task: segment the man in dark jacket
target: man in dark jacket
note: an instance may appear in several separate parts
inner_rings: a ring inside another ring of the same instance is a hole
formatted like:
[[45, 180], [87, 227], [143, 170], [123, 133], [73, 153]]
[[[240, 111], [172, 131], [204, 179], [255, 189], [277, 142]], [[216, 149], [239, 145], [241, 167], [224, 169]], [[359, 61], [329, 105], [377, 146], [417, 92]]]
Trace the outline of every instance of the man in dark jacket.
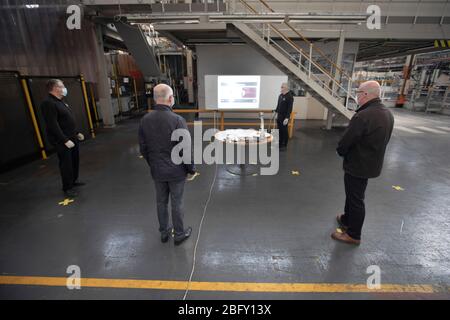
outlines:
[[277, 106], [275, 111], [277, 114], [277, 127], [279, 131], [279, 144], [281, 151], [287, 147], [288, 139], [288, 127], [289, 119], [291, 115], [293, 106], [293, 93], [290, 91], [287, 83], [283, 83], [281, 87], [281, 93], [279, 96]]
[[164, 84], [160, 84], [154, 87], [154, 99], [156, 103], [152, 111], [142, 118], [139, 129], [139, 136], [140, 152], [150, 166], [151, 172], [155, 185], [158, 217], [161, 235], [161, 241], [164, 243], [168, 241], [171, 234], [172, 229], [169, 225], [168, 208], [169, 194], [171, 198], [172, 216], [172, 221], [174, 229], [174, 241], [175, 245], [179, 245], [191, 235], [192, 229], [191, 227], [184, 229], [183, 220], [183, 209], [182, 205], [184, 186], [186, 177], [195, 174], [194, 165], [185, 163], [175, 164], [171, 157], [172, 149], [179, 143], [171, 140], [172, 134], [176, 129], [184, 129], [190, 145], [190, 135], [185, 120], [180, 116], [173, 112], [174, 98], [172, 89], [168, 86]]
[[60, 172], [62, 180], [63, 190], [66, 197], [74, 197], [78, 194], [72, 188], [84, 185], [85, 183], [77, 181], [79, 173], [79, 141], [85, 140], [83, 134], [79, 133], [76, 128], [75, 118], [69, 105], [62, 100], [67, 94], [67, 90], [61, 80], [57, 79], [50, 79], [47, 83], [47, 89], [49, 93], [48, 97], [40, 106], [43, 117], [45, 121], [47, 134], [50, 143], [54, 145], [58, 156]]
[[352, 118], [344, 135], [338, 144], [337, 153], [344, 158], [343, 165], [345, 173], [344, 178], [346, 197], [344, 214], [336, 218], [343, 232], [333, 232], [332, 239], [352, 244], [360, 244], [362, 228], [365, 216], [365, 206], [364, 201], [365, 191], [369, 178], [374, 178], [380, 176], [386, 148], [392, 134], [394, 119], [391, 113], [382, 103], [380, 99], [380, 85], [375, 81], [368, 81], [361, 84], [356, 93], [357, 103], [360, 107]]

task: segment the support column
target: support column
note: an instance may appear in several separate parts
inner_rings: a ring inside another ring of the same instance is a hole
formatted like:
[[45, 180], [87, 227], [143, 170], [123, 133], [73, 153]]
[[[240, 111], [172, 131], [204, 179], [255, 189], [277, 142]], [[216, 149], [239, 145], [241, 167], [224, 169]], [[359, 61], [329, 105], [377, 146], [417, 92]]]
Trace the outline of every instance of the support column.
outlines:
[[334, 112], [332, 111], [330, 110], [332, 109], [327, 109], [326, 127], [326, 130], [331, 130], [332, 128], [333, 120], [334, 116]]
[[[341, 68], [342, 62], [343, 51], [345, 42], [345, 35], [343, 30], [341, 30], [339, 39], [338, 43], [337, 54], [335, 63], [337, 67]], [[334, 115], [336, 114], [330, 109], [327, 110], [326, 126], [326, 130], [331, 130], [332, 128]], [[334, 78], [338, 83], [341, 75], [341, 72], [336, 68], [334, 75]], [[333, 84], [333, 94], [334, 94], [339, 91], [339, 87], [334, 82]]]
[[404, 103], [406, 102], [406, 98], [405, 89], [410, 77], [411, 71], [412, 70], [415, 58], [415, 55], [408, 55], [406, 58], [405, 64], [403, 68], [403, 79], [402, 84], [396, 103], [395, 107], [399, 108], [403, 107]]
[[227, 8], [227, 12], [230, 14], [234, 14], [236, 10], [236, 0], [230, 0], [226, 2]]
[[[339, 39], [338, 46], [337, 55], [335, 64], [340, 68], [342, 67], [342, 59], [344, 46], [345, 40], [345, 35], [343, 30], [341, 30]], [[340, 75], [341, 77], [340, 71], [336, 69], [335, 74], [335, 80], [339, 81]]]
[[192, 55], [192, 51], [188, 49], [186, 49], [186, 59], [187, 77], [187, 81], [188, 99], [189, 103], [194, 103], [194, 97], [193, 78], [193, 68]]
[[96, 42], [97, 44], [96, 49], [97, 71], [98, 94], [99, 102], [99, 107], [101, 114], [103, 122], [103, 127], [114, 127], [115, 125], [114, 113], [112, 108], [112, 104], [110, 92], [110, 85], [108, 79], [108, 73], [104, 53], [104, 46], [103, 42], [101, 25], [96, 25]]

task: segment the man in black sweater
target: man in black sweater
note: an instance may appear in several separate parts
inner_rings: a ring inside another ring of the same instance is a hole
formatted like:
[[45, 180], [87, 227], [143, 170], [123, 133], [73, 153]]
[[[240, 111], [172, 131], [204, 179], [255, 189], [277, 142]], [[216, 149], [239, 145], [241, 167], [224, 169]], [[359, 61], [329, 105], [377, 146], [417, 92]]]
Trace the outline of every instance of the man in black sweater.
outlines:
[[185, 120], [179, 115], [173, 112], [174, 98], [172, 89], [168, 85], [160, 84], [154, 87], [154, 99], [156, 103], [152, 111], [144, 116], [141, 121], [139, 129], [139, 138], [140, 152], [149, 165], [155, 186], [156, 194], [157, 211], [162, 242], [166, 243], [171, 235], [172, 227], [169, 226], [168, 203], [170, 194], [172, 212], [171, 213], [174, 232], [174, 242], [177, 246], [190, 237], [192, 231], [192, 227], [184, 228], [183, 219], [184, 214], [183, 205], [183, 195], [186, 178], [193, 178], [195, 174], [195, 169], [191, 159], [191, 163], [175, 163], [172, 158], [172, 151], [178, 142], [172, 140], [172, 133], [178, 129], [183, 129], [183, 143], [185, 138], [188, 145], [191, 147], [191, 137]]
[[279, 131], [279, 142], [280, 150], [285, 150], [287, 146], [288, 140], [288, 125], [289, 119], [291, 115], [293, 106], [293, 95], [289, 88], [287, 83], [283, 83], [281, 87], [281, 93], [279, 96], [277, 106], [275, 111], [277, 114], [277, 127]]
[[55, 146], [59, 161], [59, 166], [62, 180], [63, 190], [66, 197], [74, 197], [78, 194], [72, 188], [84, 185], [84, 183], [77, 181], [79, 172], [79, 141], [85, 140], [83, 134], [79, 133], [76, 128], [75, 118], [69, 106], [63, 101], [63, 97], [67, 95], [67, 90], [61, 80], [57, 79], [50, 79], [47, 83], [47, 89], [49, 93], [48, 97], [40, 106], [42, 114], [46, 124], [46, 129], [49, 141]]
[[386, 148], [392, 133], [394, 122], [393, 114], [380, 101], [380, 85], [375, 81], [368, 81], [361, 84], [356, 93], [357, 103], [360, 107], [356, 110], [356, 114], [352, 118], [344, 135], [338, 144], [337, 153], [344, 158], [343, 165], [345, 173], [344, 178], [346, 198], [344, 214], [337, 216], [337, 221], [343, 232], [336, 231], [332, 235], [333, 239], [347, 243], [359, 245], [361, 240], [361, 232], [365, 216], [365, 207], [364, 200], [368, 179], [378, 177], [381, 173]]

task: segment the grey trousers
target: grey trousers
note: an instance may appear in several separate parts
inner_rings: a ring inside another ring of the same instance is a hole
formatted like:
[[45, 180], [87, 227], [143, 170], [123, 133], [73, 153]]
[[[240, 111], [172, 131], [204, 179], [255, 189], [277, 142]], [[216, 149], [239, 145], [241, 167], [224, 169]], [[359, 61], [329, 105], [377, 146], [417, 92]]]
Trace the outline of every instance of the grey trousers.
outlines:
[[169, 219], [168, 208], [169, 194], [171, 201], [171, 209], [173, 227], [174, 227], [175, 238], [182, 236], [184, 232], [183, 217], [184, 217], [183, 204], [183, 196], [185, 180], [180, 181], [166, 182], [154, 181], [155, 185], [158, 217], [160, 227], [159, 230], [162, 233], [167, 233], [171, 231], [171, 227], [169, 225]]

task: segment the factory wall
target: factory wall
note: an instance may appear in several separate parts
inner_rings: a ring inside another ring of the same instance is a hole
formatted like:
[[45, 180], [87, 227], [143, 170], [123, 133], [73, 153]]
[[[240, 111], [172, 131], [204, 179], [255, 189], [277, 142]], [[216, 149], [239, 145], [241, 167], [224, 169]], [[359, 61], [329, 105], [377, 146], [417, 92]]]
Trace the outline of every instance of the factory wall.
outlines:
[[[198, 97], [199, 109], [205, 109], [205, 89], [204, 82], [206, 74], [215, 75], [286, 75], [281, 71], [257, 51], [247, 45], [196, 45], [197, 61], [197, 71]], [[276, 100], [273, 105], [276, 106]]]
[[[199, 109], [205, 109], [205, 95], [204, 76], [208, 74], [239, 75], [283, 75], [285, 74], [257, 51], [247, 45], [241, 45], [196, 45], [197, 61], [198, 95]], [[293, 110], [297, 113], [296, 119], [326, 119], [327, 111], [318, 101], [307, 94], [306, 97], [295, 97]], [[344, 47], [343, 62], [344, 67], [350, 74], [353, 67], [353, 63], [358, 47], [358, 42], [346, 42]], [[330, 41], [326, 43], [318, 43], [317, 46], [334, 62], [336, 58], [338, 41]], [[237, 116], [241, 118], [254, 118], [254, 115], [241, 115]], [[229, 113], [228, 117], [238, 117]], [[274, 101], [274, 109], [276, 105], [276, 101]]]
[[19, 71], [22, 75], [39, 76], [53, 75], [74, 76], [84, 74], [86, 81], [96, 82], [95, 45], [96, 47], [94, 24], [88, 20], [82, 19], [80, 29], [69, 30], [65, 24], [69, 16], [66, 12], [68, 5], [68, 1], [40, 1], [40, 8], [29, 9], [19, 2], [7, 0], [3, 2], [0, 12], [0, 64], [0, 70], [10, 70]]

